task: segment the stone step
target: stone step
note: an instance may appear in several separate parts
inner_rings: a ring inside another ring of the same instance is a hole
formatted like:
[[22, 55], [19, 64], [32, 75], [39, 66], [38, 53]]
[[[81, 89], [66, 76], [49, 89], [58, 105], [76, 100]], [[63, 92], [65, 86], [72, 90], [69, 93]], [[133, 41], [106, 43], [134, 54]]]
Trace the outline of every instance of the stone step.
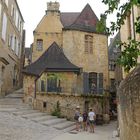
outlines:
[[76, 129], [76, 127], [77, 126], [73, 125], [69, 127], [68, 127], [63, 130], [63, 132], [68, 132], [72, 131]]
[[17, 103], [19, 104], [13, 104], [15, 103], [11, 104], [13, 103], [9, 104], [11, 103], [5, 104], [6, 103], [1, 104], [0, 102], [0, 106], [3, 107], [9, 107], [13, 106], [17, 108], [22, 107], [29, 107], [29, 105], [25, 104]]
[[55, 118], [57, 119], [53, 119], [41, 122], [41, 124], [49, 126], [57, 125], [56, 124], [65, 122], [67, 120], [65, 119]]
[[21, 94], [17, 93], [13, 93], [15, 94], [10, 94], [5, 97], [6, 98], [23, 98], [24, 94], [19, 93]]
[[0, 112], [12, 112], [16, 111], [16, 108], [0, 108]]
[[35, 113], [39, 113], [38, 112], [37, 110], [27, 109], [29, 110], [24, 110], [13, 112], [14, 115], [23, 115]]
[[22, 115], [23, 118], [28, 118], [29, 119], [38, 117], [43, 116], [47, 115], [45, 114], [47, 113], [36, 112], [38, 113], [25, 114], [27, 115]]
[[8, 98], [9, 99], [0, 100], [0, 104], [3, 104], [1, 105], [6, 104], [6, 105], [9, 104], [7, 105], [18, 104], [23, 104], [22, 100], [20, 99], [13, 99], [15, 98], [10, 99]]
[[37, 122], [43, 122], [47, 120], [49, 120], [57, 118], [56, 116], [46, 115], [45, 116], [35, 117], [37, 118], [33, 118], [30, 120]]
[[31, 106], [27, 105], [24, 105], [22, 106], [15, 107], [19, 110], [16, 111], [22, 111], [29, 110], [33, 110]]
[[62, 130], [72, 126], [75, 126], [75, 122], [67, 121], [65, 122], [64, 122], [60, 124], [54, 125], [54, 129], [55, 128], [59, 130]]

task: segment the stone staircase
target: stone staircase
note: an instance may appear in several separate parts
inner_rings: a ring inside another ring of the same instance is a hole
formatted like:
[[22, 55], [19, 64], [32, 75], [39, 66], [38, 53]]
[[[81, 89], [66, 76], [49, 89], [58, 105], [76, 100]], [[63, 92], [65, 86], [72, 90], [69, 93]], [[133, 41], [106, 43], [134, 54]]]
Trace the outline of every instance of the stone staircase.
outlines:
[[75, 122], [69, 121], [68, 121], [64, 118], [58, 118], [55, 116], [48, 115], [47, 113], [43, 113], [38, 110], [33, 110], [31, 106], [28, 105], [23, 103], [22, 100], [23, 96], [23, 92], [21, 88], [20, 90], [16, 91], [13, 93], [6, 96], [5, 98], [1, 99], [0, 100], [0, 112], [8, 112], [12, 114], [34, 122], [37, 123], [44, 125], [47, 127], [52, 127], [61, 131], [66, 132], [70, 131], [75, 129]]

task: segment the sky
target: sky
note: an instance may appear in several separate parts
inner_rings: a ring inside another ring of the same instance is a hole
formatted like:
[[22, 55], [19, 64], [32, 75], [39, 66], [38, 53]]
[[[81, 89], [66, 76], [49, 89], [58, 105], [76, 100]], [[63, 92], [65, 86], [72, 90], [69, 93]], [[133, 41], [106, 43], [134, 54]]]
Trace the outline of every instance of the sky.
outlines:
[[[56, 1], [60, 3], [60, 11], [63, 12], [81, 12], [84, 7], [88, 2], [99, 19], [101, 13], [103, 13], [107, 8], [102, 2], [102, 0], [17, 0], [18, 4], [25, 22], [24, 24], [24, 28], [26, 31], [26, 42], [25, 47], [30, 47], [30, 43], [31, 45], [33, 42], [33, 32], [37, 25], [45, 14], [45, 12], [47, 9], [47, 2], [51, 2], [50, 1], [54, 2]], [[110, 17], [110, 19], [112, 18], [114, 17]]]

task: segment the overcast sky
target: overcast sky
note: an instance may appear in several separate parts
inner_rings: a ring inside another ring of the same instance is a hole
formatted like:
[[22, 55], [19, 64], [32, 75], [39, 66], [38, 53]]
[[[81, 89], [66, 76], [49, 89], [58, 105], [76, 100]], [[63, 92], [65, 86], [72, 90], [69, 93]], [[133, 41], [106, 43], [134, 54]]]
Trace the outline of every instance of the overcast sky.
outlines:
[[[50, 0], [17, 0], [18, 3], [22, 14], [25, 22], [24, 27], [26, 31], [26, 47], [30, 47], [30, 45], [33, 41], [33, 31], [36, 27], [37, 25], [45, 14], [45, 10], [47, 9], [47, 2], [50, 2]], [[51, 0], [52, 2], [56, 1], [60, 3], [60, 11], [63, 12], [81, 12], [84, 7], [88, 2], [99, 19], [101, 13], [103, 13], [105, 11], [106, 7], [101, 1], [103, 0]]]

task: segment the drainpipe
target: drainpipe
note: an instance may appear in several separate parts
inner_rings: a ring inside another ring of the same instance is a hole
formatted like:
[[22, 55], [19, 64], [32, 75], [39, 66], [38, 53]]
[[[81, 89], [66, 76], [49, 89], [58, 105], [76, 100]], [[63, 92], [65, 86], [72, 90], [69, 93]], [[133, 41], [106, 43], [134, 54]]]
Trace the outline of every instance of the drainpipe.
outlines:
[[34, 85], [35, 83], [35, 88], [34, 95], [34, 99], [36, 99], [36, 84], [39, 77], [37, 77], [34, 82], [35, 82]]

